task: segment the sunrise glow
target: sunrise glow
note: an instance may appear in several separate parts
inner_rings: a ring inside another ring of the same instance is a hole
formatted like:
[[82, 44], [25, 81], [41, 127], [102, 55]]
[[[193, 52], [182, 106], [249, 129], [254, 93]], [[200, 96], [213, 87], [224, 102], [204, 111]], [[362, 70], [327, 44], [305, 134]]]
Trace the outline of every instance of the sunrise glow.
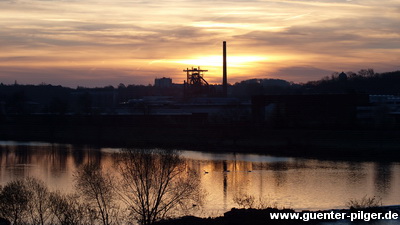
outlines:
[[184, 77], [181, 72], [186, 67], [199, 66], [210, 71], [209, 76], [214, 81], [218, 83], [222, 65], [222, 41], [227, 41], [228, 49], [228, 75], [230, 83], [252, 78], [276, 78], [299, 82], [319, 79], [336, 71], [357, 71], [363, 68], [373, 68], [378, 72], [394, 71], [399, 69], [400, 46], [398, 42], [400, 36], [398, 11], [399, 3], [394, 0], [383, 1], [377, 0], [366, 1], [352, 0], [314, 1], [307, 0], [289, 1], [268, 0], [264, 1], [123, 1], [90, 0], [75, 1], [6, 0], [0, 2], [0, 83], [12, 83], [17, 79], [19, 83], [36, 84], [43, 82], [74, 87], [78, 85], [91, 86], [116, 85], [120, 83], [151, 84], [155, 77], [167, 76], [173, 78], [174, 82], [181, 83]]
[[[211, 56], [207, 56], [190, 59], [185, 59], [176, 61], [172, 61], [180, 64], [191, 65], [201, 65], [206, 67], [209, 66], [216, 67], [220, 67], [222, 64], [222, 57], [219, 55], [215, 55]], [[227, 63], [228, 61], [230, 67], [251, 67], [253, 62], [261, 62], [267, 60], [268, 58], [264, 56], [252, 56], [248, 55], [250, 56], [231, 56], [227, 57]]]

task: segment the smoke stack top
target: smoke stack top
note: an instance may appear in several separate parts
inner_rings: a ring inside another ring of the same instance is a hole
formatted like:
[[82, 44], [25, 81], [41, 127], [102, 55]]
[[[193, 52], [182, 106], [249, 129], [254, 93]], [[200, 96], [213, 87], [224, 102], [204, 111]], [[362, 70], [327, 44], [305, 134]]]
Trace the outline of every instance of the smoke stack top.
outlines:
[[226, 52], [226, 41], [223, 41], [223, 83], [222, 81], [223, 85], [223, 96], [226, 97], [227, 97], [227, 62], [226, 57], [227, 59]]

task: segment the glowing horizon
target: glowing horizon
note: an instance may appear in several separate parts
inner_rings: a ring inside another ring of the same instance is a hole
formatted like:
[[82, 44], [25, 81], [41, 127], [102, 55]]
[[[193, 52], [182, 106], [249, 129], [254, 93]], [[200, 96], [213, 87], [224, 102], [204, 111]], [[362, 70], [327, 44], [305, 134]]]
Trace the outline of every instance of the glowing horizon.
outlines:
[[294, 0], [209, 1], [176, 0], [160, 1], [141, 1], [131, 0], [125, 1], [94, 0], [72, 1], [53, 0], [49, 1], [35, 0], [6, 0], [0, 2], [0, 47], [0, 83], [11, 84], [16, 80], [20, 83], [33, 84], [47, 83], [66, 86], [102, 86], [124, 84], [152, 84], [155, 77], [171, 77], [175, 83], [180, 83], [186, 78], [182, 70], [188, 67], [199, 66], [209, 70], [205, 78], [211, 83], [222, 83], [222, 41], [227, 41], [228, 61], [228, 83], [234, 83], [244, 79], [259, 78], [276, 78], [297, 82], [303, 82], [320, 79], [336, 71], [357, 71], [364, 68], [373, 68], [378, 72], [399, 70], [400, 47], [399, 42], [400, 33], [399, 22], [400, 3], [396, 0], [388, 0], [383, 2], [378, 0], [336, 0], [328, 1]]

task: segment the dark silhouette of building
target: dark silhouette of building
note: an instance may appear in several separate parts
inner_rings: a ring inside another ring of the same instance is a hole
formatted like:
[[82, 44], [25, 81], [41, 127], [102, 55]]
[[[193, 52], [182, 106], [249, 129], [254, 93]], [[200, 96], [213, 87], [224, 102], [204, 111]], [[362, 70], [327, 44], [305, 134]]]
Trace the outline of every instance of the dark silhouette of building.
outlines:
[[172, 79], [170, 78], [163, 77], [161, 78], [156, 78], [155, 81], [154, 86], [158, 88], [168, 88], [172, 87]]
[[344, 81], [346, 81], [348, 77], [346, 73], [342, 72], [338, 75], [339, 80]]
[[315, 94], [313, 95], [261, 95], [252, 97], [252, 109], [253, 119], [258, 122], [270, 124], [277, 127], [314, 127], [351, 126], [357, 121], [357, 106], [368, 105], [369, 101], [368, 95], [344, 94]]

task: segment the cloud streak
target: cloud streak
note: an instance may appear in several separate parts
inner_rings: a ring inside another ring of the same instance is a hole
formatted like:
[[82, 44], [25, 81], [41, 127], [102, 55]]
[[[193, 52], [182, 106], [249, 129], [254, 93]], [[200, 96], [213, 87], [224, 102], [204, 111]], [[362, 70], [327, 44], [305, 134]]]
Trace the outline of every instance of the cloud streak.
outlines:
[[[202, 65], [189, 65], [180, 62], [192, 62], [197, 58], [205, 58], [221, 54], [221, 41], [228, 40], [228, 55], [238, 58], [264, 57], [262, 61], [258, 60], [242, 62], [239, 67], [232, 61], [229, 76], [231, 84], [245, 77], [270, 77], [300, 81], [318, 79], [334, 71], [346, 71], [369, 67], [373, 67], [377, 70], [388, 71], [398, 69], [400, 29], [398, 25], [400, 21], [398, 14], [400, 7], [398, 1], [362, 0], [348, 1], [344, 0], [324, 1], [299, 0], [295, 1], [260, 0], [244, 1], [177, 0], [157, 1], [124, 1], [88, 0], [76, 1], [56, 0], [50, 1], [30, 0], [17, 0], [13, 1], [0, 1], [0, 46], [2, 50], [0, 54], [0, 82], [18, 79], [20, 83], [31, 83], [50, 82], [42, 79], [49, 79], [56, 84], [75, 86], [84, 80], [95, 80], [98, 85], [116, 85], [115, 81], [118, 77], [128, 83], [139, 82], [145, 84], [152, 83], [156, 76], [171, 76], [178, 82], [183, 80], [182, 68], [197, 66], [207, 67], [211, 77], [219, 77], [222, 69], [213, 63]], [[307, 73], [302, 70], [293, 70], [289, 68], [314, 68], [318, 65], [313, 73]], [[88, 68], [101, 68], [89, 73], [83, 72]], [[53, 76], [41, 76], [42, 72]]]

